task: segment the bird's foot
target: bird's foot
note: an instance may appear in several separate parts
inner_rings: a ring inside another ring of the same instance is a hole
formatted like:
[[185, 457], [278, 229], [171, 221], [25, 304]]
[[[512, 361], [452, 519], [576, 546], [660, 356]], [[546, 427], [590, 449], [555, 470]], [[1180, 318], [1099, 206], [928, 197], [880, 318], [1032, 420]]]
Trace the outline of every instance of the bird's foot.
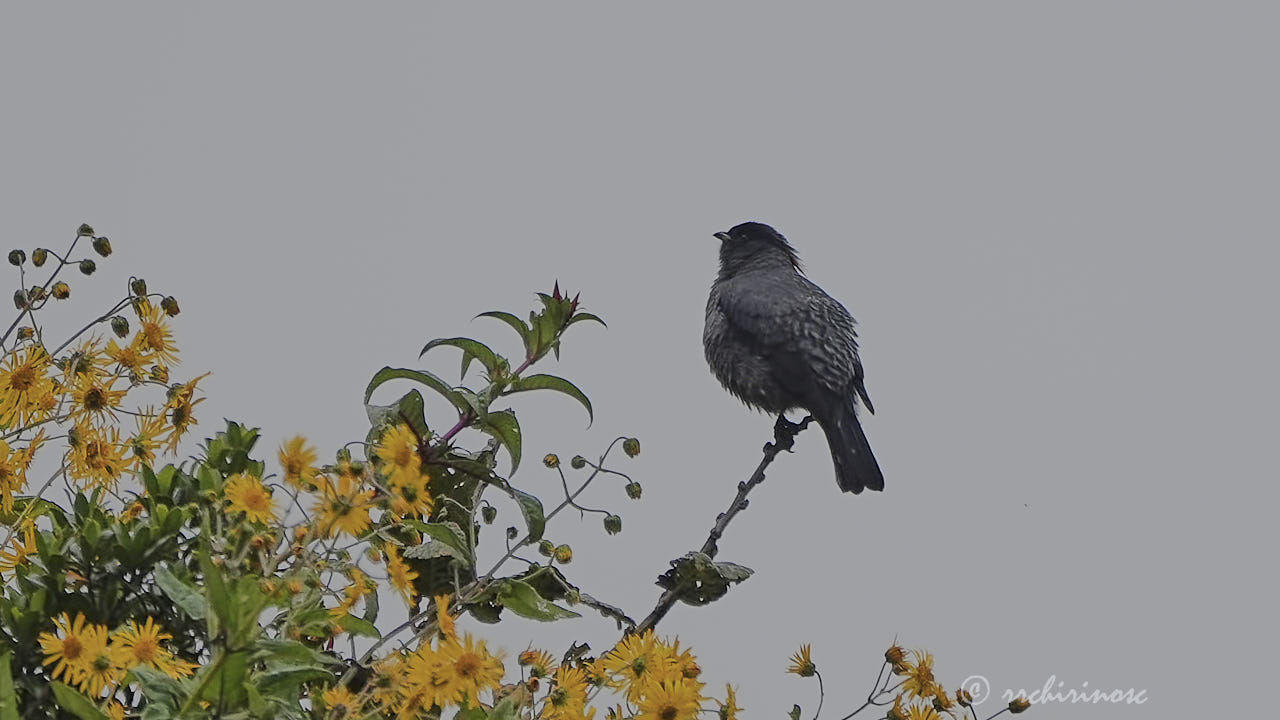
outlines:
[[812, 416], [807, 416], [798, 423], [788, 420], [784, 414], [779, 414], [774, 429], [776, 446], [783, 450], [792, 451], [794, 437], [808, 426], [813, 420]]

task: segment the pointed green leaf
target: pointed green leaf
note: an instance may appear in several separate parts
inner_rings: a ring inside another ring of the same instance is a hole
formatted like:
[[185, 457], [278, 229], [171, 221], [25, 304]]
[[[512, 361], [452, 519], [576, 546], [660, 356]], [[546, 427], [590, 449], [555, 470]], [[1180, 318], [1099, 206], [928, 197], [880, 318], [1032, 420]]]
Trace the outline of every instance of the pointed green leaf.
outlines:
[[208, 604], [223, 627], [231, 631], [235, 630], [235, 620], [232, 616], [231, 597], [222, 576], [221, 570], [212, 563], [207, 549], [202, 548], [198, 554], [199, 560], [204, 577]]
[[275, 693], [282, 690], [290, 690], [292, 695], [301, 684], [308, 682], [327, 679], [332, 680], [334, 672], [323, 667], [307, 666], [284, 666], [256, 674], [254, 682], [260, 690], [269, 693]]
[[139, 665], [130, 670], [133, 676], [137, 681], [149, 703], [161, 703], [176, 707], [186, 696], [186, 691], [178, 680], [172, 678], [160, 671], [146, 665]]
[[11, 654], [8, 650], [0, 655], [0, 720], [19, 720], [18, 705], [11, 666]]
[[591, 321], [596, 322], [607, 328], [607, 325], [601, 318], [591, 313], [575, 313], [566, 325], [571, 325], [577, 322], [584, 321]]
[[518, 468], [521, 457], [521, 430], [514, 413], [509, 410], [495, 412], [490, 412], [485, 416], [481, 429], [495, 438], [505, 447], [511, 456], [512, 464], [511, 474], [515, 473]]
[[[255, 644], [252, 660], [279, 665], [317, 665], [334, 664], [342, 662], [336, 657], [316, 650], [296, 640], [286, 639], [261, 638]], [[366, 596], [366, 602], [368, 598], [375, 595]]]
[[352, 635], [361, 635], [376, 638], [381, 638], [380, 631], [371, 623], [363, 619], [349, 614], [347, 614], [337, 619], [337, 624], [347, 632]]
[[366, 405], [366, 412], [372, 427], [371, 432], [376, 432], [384, 425], [391, 425], [406, 424], [421, 438], [429, 437], [429, 430], [425, 417], [425, 406], [423, 396], [415, 388], [391, 405], [384, 406]]
[[176, 577], [166, 567], [156, 567], [154, 571], [155, 582], [174, 603], [192, 619], [201, 620], [206, 619], [207, 605], [204, 594]]
[[499, 358], [491, 349], [482, 343], [469, 338], [460, 337], [431, 340], [424, 346], [419, 356], [420, 358], [431, 348], [441, 346], [453, 346], [462, 350], [461, 377], [465, 377], [469, 365], [472, 360], [479, 360], [490, 374], [494, 374], [499, 365]]
[[504, 606], [523, 617], [543, 621], [580, 617], [580, 614], [558, 606], [541, 597], [533, 587], [524, 582], [516, 580], [508, 580], [503, 582], [498, 594], [498, 601]]
[[53, 681], [51, 685], [56, 701], [61, 708], [73, 714], [81, 720], [108, 720], [107, 715], [97, 708], [95, 704], [87, 697], [71, 687], [61, 682]]
[[420, 383], [435, 391], [444, 397], [460, 412], [466, 412], [468, 408], [467, 404], [458, 394], [454, 388], [437, 376], [427, 371], [385, 367], [375, 374], [366, 389], [364, 400], [365, 405], [369, 405], [369, 400], [376, 389], [387, 382], [396, 379], [409, 379]]
[[[430, 537], [434, 541], [446, 546], [451, 550], [449, 554], [462, 560], [468, 565], [472, 564], [471, 551], [460, 529], [454, 523], [428, 523], [416, 520], [404, 520], [402, 522]], [[404, 550], [405, 557], [435, 557], [437, 554], [416, 554], [413, 546]]]
[[544, 508], [539, 499], [533, 495], [508, 486], [506, 489], [511, 496], [518, 504], [526, 522], [530, 540], [535, 542], [542, 539], [546, 524]]
[[525, 322], [518, 317], [510, 313], [499, 311], [490, 311], [481, 313], [475, 317], [491, 317], [502, 321], [514, 329], [520, 336], [527, 352], [531, 349], [531, 329]]
[[216, 659], [209, 665], [198, 671], [193, 680], [196, 687], [204, 687], [199, 699], [226, 707], [236, 707], [247, 698], [244, 685], [248, 670], [249, 652], [242, 650], [223, 650], [223, 656]]
[[568, 395], [579, 401], [589, 413], [589, 420], [593, 421], [593, 412], [591, 402], [584, 393], [569, 381], [556, 376], [541, 374], [537, 374], [519, 378], [503, 395], [525, 391], [541, 389], [547, 389], [557, 391]]

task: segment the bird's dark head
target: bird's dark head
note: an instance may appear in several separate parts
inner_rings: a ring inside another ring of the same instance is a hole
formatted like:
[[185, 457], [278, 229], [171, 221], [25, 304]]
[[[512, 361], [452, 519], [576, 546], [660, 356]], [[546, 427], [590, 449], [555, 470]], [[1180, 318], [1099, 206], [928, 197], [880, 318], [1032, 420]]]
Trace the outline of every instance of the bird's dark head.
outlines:
[[768, 225], [757, 222], [748, 222], [737, 225], [726, 232], [715, 233], [715, 237], [721, 240], [720, 259], [722, 276], [731, 276], [742, 270], [759, 267], [788, 266], [795, 271], [801, 271], [799, 259], [795, 250], [782, 235]]

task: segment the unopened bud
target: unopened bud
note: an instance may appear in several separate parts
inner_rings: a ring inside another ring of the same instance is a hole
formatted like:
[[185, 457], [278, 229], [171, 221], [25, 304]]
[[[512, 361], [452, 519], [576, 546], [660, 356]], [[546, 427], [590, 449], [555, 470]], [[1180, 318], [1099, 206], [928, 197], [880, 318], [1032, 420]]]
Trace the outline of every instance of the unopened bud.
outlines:
[[113, 332], [117, 337], [124, 338], [129, 334], [129, 322], [126, 317], [117, 315], [111, 318], [110, 324]]
[[586, 465], [586, 459], [580, 455], [575, 455], [571, 460], [571, 467], [574, 469], [583, 469]]
[[134, 296], [139, 297], [145, 297], [147, 294], [147, 285], [144, 279], [138, 278], [133, 278], [130, 283], [130, 289]]
[[79, 264], [79, 269], [81, 273], [87, 276], [93, 274], [96, 269], [96, 263], [90, 259], [84, 259]]
[[61, 300], [69, 298], [70, 294], [70, 289], [68, 284], [62, 281], [58, 281], [52, 286], [51, 291], [52, 296], [56, 299]]
[[23, 326], [18, 329], [17, 334], [17, 339], [21, 341], [31, 339], [34, 335], [34, 328], [27, 326]]
[[884, 655], [886, 662], [896, 665], [904, 662], [906, 658], [906, 650], [896, 644], [887, 649]]
[[518, 535], [518, 529], [514, 526], [509, 526], [505, 532], [506, 538], [509, 540], [513, 540], [517, 539]]
[[1018, 714], [1023, 712], [1030, 708], [1031, 704], [1027, 698], [1023, 697], [1017, 697], [1010, 701], [1008, 705], [1008, 709], [1011, 714]]
[[640, 499], [642, 495], [642, 487], [638, 482], [632, 481], [625, 486], [625, 490], [628, 497], [633, 500]]
[[497, 514], [497, 509], [491, 505], [487, 505], [481, 508], [481, 515], [483, 522], [487, 525], [491, 524], [495, 521]]
[[149, 375], [151, 379], [163, 383], [167, 383], [169, 380], [169, 372], [166, 366], [157, 364], [151, 368]]
[[86, 224], [82, 224], [78, 229], [78, 236], [83, 237], [91, 237], [95, 235], [94, 229], [90, 225]]
[[608, 534], [613, 535], [620, 533], [622, 529], [622, 520], [619, 516], [612, 514], [607, 514], [603, 521], [604, 528]]
[[562, 564], [566, 564], [572, 561], [573, 555], [571, 547], [566, 544], [558, 545], [554, 550], [554, 557], [555, 561]]
[[181, 312], [175, 298], [171, 296], [166, 296], [160, 303], [162, 309], [169, 317], [176, 316]]
[[104, 236], [100, 237], [95, 237], [92, 244], [93, 248], [100, 256], [105, 257], [109, 256], [112, 252], [112, 248], [109, 239]]
[[44, 265], [47, 259], [48, 253], [47, 249], [43, 248], [36, 248], [32, 254], [32, 262], [36, 267], [40, 267]]
[[16, 308], [22, 310], [28, 307], [29, 303], [27, 295], [23, 290], [16, 290], [13, 296], [13, 301]]
[[631, 457], [637, 456], [640, 452], [640, 443], [638, 439], [633, 437], [625, 439], [622, 446], [625, 454]]
[[550, 453], [543, 457], [543, 464], [547, 467], [553, 469], [559, 467], [560, 461], [557, 455], [553, 453]]
[[956, 702], [961, 706], [966, 708], [971, 706], [973, 700], [972, 695], [968, 690], [961, 688], [956, 690]]
[[27, 291], [28, 300], [33, 303], [43, 300], [46, 296], [46, 290], [41, 286], [34, 286]]
[[545, 557], [552, 557], [555, 552], [555, 547], [549, 540], [541, 540], [538, 547], [538, 552]]
[[26, 260], [26, 252], [20, 249], [14, 249], [9, 252], [8, 257], [10, 264], [17, 266], [21, 266]]

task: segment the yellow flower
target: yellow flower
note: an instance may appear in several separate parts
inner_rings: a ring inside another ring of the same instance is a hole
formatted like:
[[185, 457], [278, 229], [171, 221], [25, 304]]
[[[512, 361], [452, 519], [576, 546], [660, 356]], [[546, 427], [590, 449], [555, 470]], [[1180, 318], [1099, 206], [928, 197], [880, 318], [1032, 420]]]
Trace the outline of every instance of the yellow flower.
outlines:
[[385, 465], [383, 471], [390, 478], [399, 472], [421, 473], [421, 459], [418, 453], [419, 440], [414, 431], [404, 424], [399, 424], [387, 429], [374, 449], [374, 453]]
[[36, 529], [33, 523], [29, 520], [23, 523], [23, 527], [9, 542], [9, 547], [0, 550], [0, 573], [14, 572], [18, 566], [25, 564], [28, 556], [36, 553], [37, 549], [35, 538]]
[[296, 436], [281, 446], [279, 453], [279, 461], [284, 471], [284, 480], [294, 487], [303, 488], [310, 486], [315, 480], [316, 470], [314, 466], [317, 461], [318, 456], [314, 448], [307, 446], [304, 437]]
[[481, 691], [499, 688], [504, 674], [504, 667], [500, 658], [489, 653], [484, 640], [476, 640], [467, 632], [460, 643], [456, 638], [447, 639], [441, 646], [439, 652], [449, 664], [453, 677], [452, 683], [457, 694], [455, 702], [465, 700], [474, 706]]
[[81, 691], [97, 699], [109, 685], [112, 689], [118, 683], [124, 672], [118, 657], [118, 653], [111, 648], [108, 640], [109, 636], [107, 628], [97, 625], [85, 628], [85, 650], [79, 665], [80, 671], [78, 685]]
[[119, 406], [128, 390], [114, 390], [113, 386], [116, 378], [112, 377], [104, 378], [91, 373], [77, 373], [74, 377], [71, 389], [71, 418], [93, 418], [100, 422], [106, 419], [115, 420], [115, 411]]
[[695, 684], [687, 680], [671, 679], [648, 687], [638, 706], [639, 712], [635, 720], [695, 720], [701, 709], [702, 698]]
[[942, 720], [942, 716], [931, 706], [917, 703], [907, 707], [905, 716], [906, 720]]
[[344, 685], [336, 685], [323, 692], [322, 697], [329, 714], [325, 717], [340, 718], [350, 716], [360, 716], [362, 705], [354, 694]]
[[153, 464], [161, 444], [161, 439], [165, 432], [165, 413], [157, 412], [152, 406], [141, 410], [135, 417], [136, 429], [128, 442], [130, 469], [137, 469], [143, 465], [149, 465]]
[[549, 674], [554, 663], [554, 660], [550, 653], [542, 650], [530, 648], [520, 653], [517, 658], [517, 661], [520, 666], [526, 666], [530, 668], [530, 673], [532, 677], [543, 677]]
[[421, 473], [406, 470], [395, 473], [389, 478], [388, 482], [391, 493], [391, 506], [394, 513], [403, 516], [412, 516], [416, 518], [428, 515], [433, 508], [433, 500], [427, 488], [428, 476]]
[[581, 668], [562, 665], [556, 669], [552, 679], [552, 686], [548, 693], [541, 717], [547, 720], [568, 720], [572, 718], [581, 718], [584, 710], [589, 688], [585, 671]]
[[418, 576], [417, 572], [413, 570], [406, 564], [395, 546], [388, 544], [385, 549], [386, 553], [386, 565], [389, 578], [393, 586], [397, 589], [407, 602], [411, 603], [415, 592], [413, 582]]
[[126, 708], [117, 700], [112, 700], [109, 704], [106, 710], [106, 714], [110, 720], [125, 720], [126, 716]]
[[42, 420], [47, 416], [40, 400], [52, 390], [53, 380], [48, 376], [51, 360], [42, 346], [34, 345], [20, 351], [11, 351], [5, 354], [0, 364], [0, 426], [10, 429]]
[[646, 673], [657, 665], [660, 659], [655, 652], [656, 640], [652, 629], [639, 634], [634, 634], [626, 637], [604, 657], [604, 668], [612, 675], [621, 677], [613, 684], [618, 688], [628, 687], [628, 699], [635, 700], [639, 695], [647, 678]]
[[726, 697], [725, 701], [721, 702], [717, 699], [718, 709], [718, 716], [720, 720], [737, 720], [738, 714], [743, 711], [743, 708], [737, 705], [736, 696], [736, 692], [732, 685], [726, 683]]
[[122, 346], [113, 339], [110, 340], [106, 349], [106, 355], [121, 369], [125, 370], [134, 375], [141, 375], [143, 368], [153, 360], [152, 354], [141, 346], [137, 339]]
[[35, 452], [43, 442], [44, 436], [41, 430], [25, 449], [13, 450], [6, 441], [0, 439], [0, 509], [7, 513], [12, 510], [13, 495], [22, 491], [26, 484], [26, 473]]
[[456, 630], [453, 617], [449, 610], [451, 599], [449, 594], [434, 596], [437, 619], [437, 626], [441, 635], [447, 638], [452, 638], [456, 637]]
[[170, 367], [178, 364], [178, 349], [174, 343], [173, 335], [166, 323], [166, 315], [162, 308], [153, 305], [144, 298], [134, 305], [140, 321], [140, 326], [133, 341], [143, 350], [165, 365]]
[[402, 685], [399, 694], [402, 699], [396, 710], [401, 717], [417, 717], [411, 712], [434, 705], [444, 706], [455, 703], [460, 696], [457, 675], [449, 658], [443, 653], [436, 651], [425, 642], [416, 652], [410, 655], [404, 663]]
[[326, 476], [321, 476], [319, 480], [322, 497], [313, 508], [318, 515], [319, 533], [324, 537], [331, 537], [338, 533], [345, 533], [356, 538], [367, 529], [371, 522], [369, 512], [373, 505], [373, 492], [368, 490], [361, 490], [359, 485], [350, 477], [342, 476], [337, 484]]
[[811, 646], [807, 644], [801, 646], [798, 652], [791, 657], [792, 662], [786, 672], [796, 674], [802, 677], [810, 677], [816, 674], [816, 666], [811, 660]]
[[189, 430], [191, 426], [198, 423], [193, 414], [194, 407], [204, 401], [203, 397], [198, 399], [194, 398], [198, 382], [210, 374], [205, 373], [184, 384], [171, 388], [165, 410], [170, 423], [169, 434], [165, 441], [165, 447], [169, 453], [176, 452], [178, 444]]
[[46, 632], [41, 634], [38, 639], [45, 657], [43, 665], [54, 665], [51, 675], [53, 679], [61, 678], [68, 682], [74, 682], [80, 674], [80, 666], [84, 659], [86, 640], [85, 617], [79, 612], [73, 621], [64, 613], [54, 620], [56, 632], [52, 633]]
[[69, 471], [72, 478], [81, 481], [88, 481], [91, 485], [112, 491], [127, 466], [124, 456], [124, 447], [120, 444], [119, 431], [113, 426], [97, 428], [82, 422], [74, 427], [76, 441], [71, 449]]
[[115, 634], [114, 645], [118, 652], [118, 660], [124, 667], [129, 668], [138, 665], [145, 665], [162, 670], [173, 658], [172, 653], [162, 646], [161, 642], [172, 638], [171, 634], [162, 631], [151, 617], [147, 617], [144, 623], [140, 625], [132, 620]]
[[165, 661], [160, 665], [159, 669], [167, 675], [176, 679], [190, 677], [200, 665], [171, 655], [170, 658]]
[[270, 524], [276, 522], [274, 503], [271, 491], [263, 485], [260, 479], [251, 475], [240, 473], [229, 478], [224, 488], [225, 495], [230, 504], [230, 511], [243, 513], [248, 521]]
[[935, 691], [935, 679], [933, 673], [933, 658], [931, 654], [925, 651], [913, 651], [915, 663], [907, 674], [902, 686], [903, 691], [914, 697], [930, 697]]

